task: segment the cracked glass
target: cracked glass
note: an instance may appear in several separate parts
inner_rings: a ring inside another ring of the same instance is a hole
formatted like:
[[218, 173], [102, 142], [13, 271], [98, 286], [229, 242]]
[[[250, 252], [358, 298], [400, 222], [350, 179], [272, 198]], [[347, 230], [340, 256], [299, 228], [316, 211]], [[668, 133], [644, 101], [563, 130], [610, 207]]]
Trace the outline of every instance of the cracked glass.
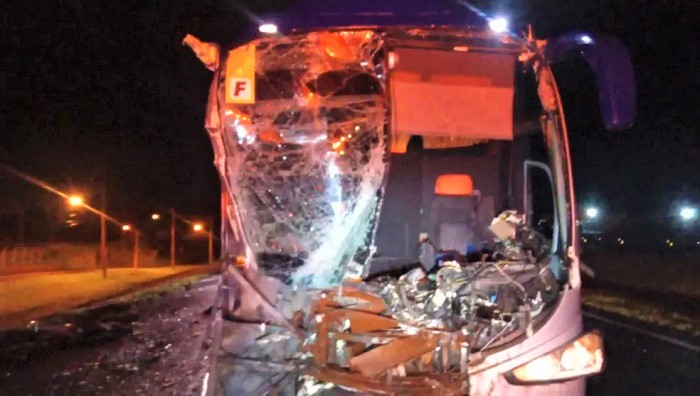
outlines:
[[226, 70], [221, 73], [217, 91], [226, 162], [224, 177], [236, 206], [243, 234], [257, 266], [267, 274], [295, 284], [321, 286], [339, 281], [347, 265], [353, 261], [363, 265], [370, 252], [387, 164], [386, 157], [388, 145], [387, 106], [382, 35], [371, 31], [334, 31], [265, 38], [255, 41], [255, 99], [253, 104], [226, 103]]

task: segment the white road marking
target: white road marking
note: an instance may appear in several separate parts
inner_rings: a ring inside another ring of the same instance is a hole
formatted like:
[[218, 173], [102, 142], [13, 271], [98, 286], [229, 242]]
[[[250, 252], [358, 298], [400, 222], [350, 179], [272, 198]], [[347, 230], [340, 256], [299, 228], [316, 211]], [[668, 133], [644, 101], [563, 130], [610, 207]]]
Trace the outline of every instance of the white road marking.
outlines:
[[689, 343], [676, 338], [660, 334], [629, 324], [616, 320], [608, 318], [595, 314], [584, 311], [583, 316], [587, 317], [620, 327], [660, 340], [700, 353], [700, 346]]

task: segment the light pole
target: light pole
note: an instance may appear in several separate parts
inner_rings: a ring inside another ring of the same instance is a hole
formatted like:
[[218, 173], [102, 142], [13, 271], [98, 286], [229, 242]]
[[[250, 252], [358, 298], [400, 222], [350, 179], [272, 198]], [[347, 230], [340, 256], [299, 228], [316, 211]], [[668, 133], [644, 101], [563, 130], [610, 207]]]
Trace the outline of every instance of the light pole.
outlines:
[[[102, 270], [103, 278], [107, 278], [107, 262], [106, 258], [107, 252], [107, 242], [106, 219], [104, 211], [106, 204], [105, 190], [103, 187], [102, 196], [102, 209], [99, 213], [100, 219], [100, 243], [99, 256], [100, 266]], [[75, 208], [81, 208], [86, 205], [83, 196], [74, 194], [67, 197], [69, 206]]]
[[107, 203], [106, 200], [106, 186], [103, 182], [101, 190], [101, 202], [102, 206], [100, 212], [100, 261], [102, 269], [103, 278], [107, 278], [107, 257], [108, 253], [107, 244], [107, 236], [106, 215], [105, 217]]
[[209, 225], [208, 236], [209, 237], [208, 244], [208, 250], [209, 266], [213, 265], [213, 219], [209, 221]]
[[176, 214], [174, 208], [170, 208], [171, 222], [171, 233], [170, 231], [171, 236], [170, 253], [171, 268], [174, 268], [175, 264], [175, 257], [176, 249], [175, 245], [176, 241], [176, 235], [175, 224]]
[[[93, 211], [98, 213], [100, 220], [100, 243], [99, 256], [100, 266], [102, 270], [103, 278], [107, 278], [107, 233], [105, 209], [106, 205], [105, 188], [102, 188], [102, 207], [101, 211]], [[84, 198], [80, 195], [75, 194], [68, 196], [68, 203], [70, 207], [77, 208], [85, 207], [86, 206]]]
[[139, 266], [139, 252], [140, 254], [139, 240], [140, 234], [138, 230], [134, 230], [134, 248], [133, 265], [134, 271], [137, 271]]
[[132, 265], [135, 271], [137, 271], [139, 266], [139, 250], [140, 252], [139, 245], [140, 234], [137, 229], [133, 229], [131, 225], [125, 223], [122, 227], [122, 231], [127, 232], [133, 231], [134, 239], [133, 257], [132, 261]]
[[201, 232], [206, 232], [208, 237], [208, 260], [210, 265], [214, 264], [213, 263], [213, 220], [209, 220], [209, 227], [208, 231], [202, 223], [193, 223], [193, 231], [203, 233]]

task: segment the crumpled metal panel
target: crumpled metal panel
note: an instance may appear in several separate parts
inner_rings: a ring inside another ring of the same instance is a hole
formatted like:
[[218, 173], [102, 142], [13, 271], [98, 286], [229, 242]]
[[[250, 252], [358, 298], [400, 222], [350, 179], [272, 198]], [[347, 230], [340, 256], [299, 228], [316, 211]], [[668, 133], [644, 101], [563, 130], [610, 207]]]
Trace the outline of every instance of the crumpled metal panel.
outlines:
[[315, 32], [310, 34], [267, 38], [256, 41], [256, 102], [249, 105], [225, 103], [225, 72], [222, 68], [216, 93], [219, 107], [221, 141], [223, 145], [225, 162], [219, 169], [238, 210], [239, 223], [256, 265], [270, 275], [297, 283], [319, 286], [337, 282], [342, 275], [343, 269], [353, 258], [360, 261], [367, 255], [372, 241], [381, 190], [386, 170], [387, 132], [385, 127], [387, 111], [381, 36], [371, 31]]

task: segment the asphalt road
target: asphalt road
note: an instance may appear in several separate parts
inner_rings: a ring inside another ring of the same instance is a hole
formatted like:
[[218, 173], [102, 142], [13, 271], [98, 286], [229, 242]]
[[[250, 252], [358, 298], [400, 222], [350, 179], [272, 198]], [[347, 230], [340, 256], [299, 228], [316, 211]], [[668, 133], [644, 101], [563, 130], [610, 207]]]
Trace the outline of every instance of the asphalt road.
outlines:
[[584, 326], [588, 329], [599, 329], [603, 331], [607, 361], [605, 371], [600, 375], [590, 378], [588, 382], [588, 395], [700, 395], [700, 340], [687, 338], [662, 329], [654, 328], [598, 312], [590, 312], [584, 316]]
[[211, 309], [218, 283], [216, 276], [198, 282], [142, 296], [135, 300], [114, 301], [93, 308], [55, 315], [40, 321], [35, 328], [23, 328], [0, 332], [0, 396], [49, 395], [53, 396], [100, 395], [199, 395], [208, 367], [208, 356], [211, 345], [209, 327], [212, 318]]

